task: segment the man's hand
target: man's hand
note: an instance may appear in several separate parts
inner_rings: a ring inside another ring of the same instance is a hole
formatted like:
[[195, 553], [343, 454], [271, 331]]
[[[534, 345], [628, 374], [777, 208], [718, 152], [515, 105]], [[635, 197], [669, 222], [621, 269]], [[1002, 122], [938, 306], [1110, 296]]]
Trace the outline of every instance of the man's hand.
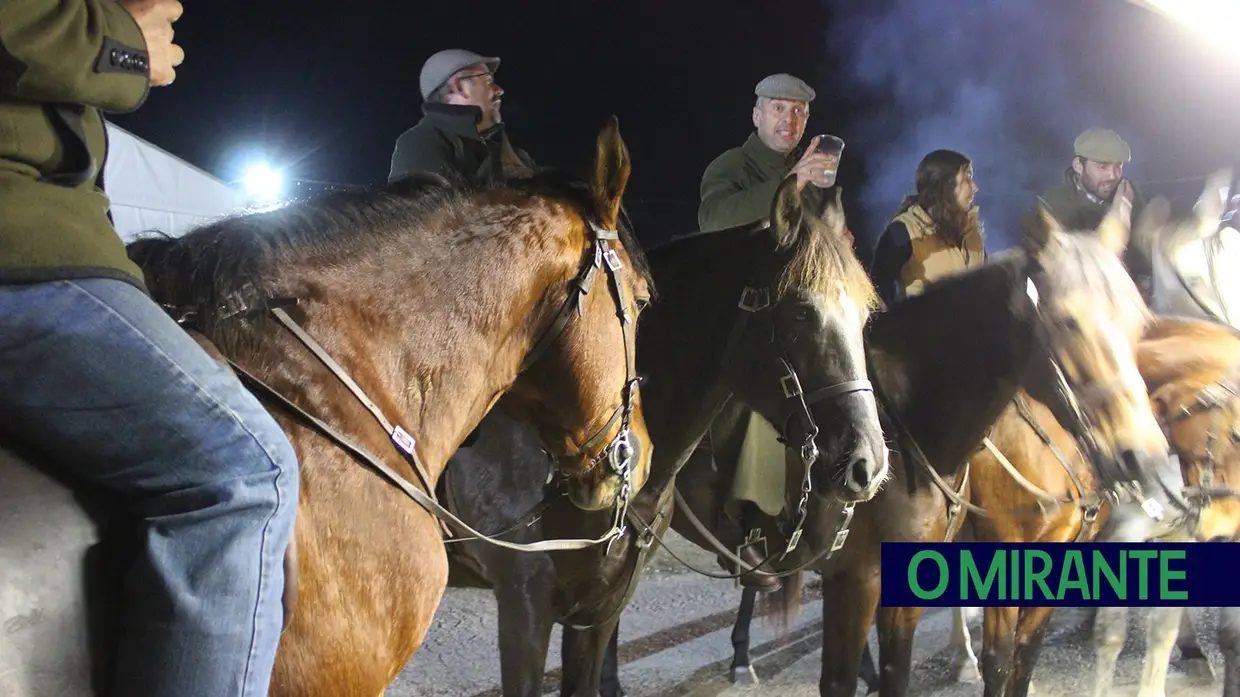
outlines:
[[184, 61], [184, 50], [173, 42], [174, 34], [172, 24], [180, 18], [183, 12], [182, 4], [177, 0], [117, 0], [136, 21], [145, 38], [150, 68], [150, 81], [153, 86], [167, 86], [175, 80], [176, 73], [175, 68]]
[[835, 170], [837, 165], [835, 158], [829, 155], [817, 152], [817, 146], [820, 139], [816, 136], [811, 141], [805, 152], [797, 163], [793, 167], [789, 174], [796, 174], [798, 191], [802, 190], [806, 184], [812, 183], [821, 188], [827, 187], [830, 179], [823, 171], [828, 170]]

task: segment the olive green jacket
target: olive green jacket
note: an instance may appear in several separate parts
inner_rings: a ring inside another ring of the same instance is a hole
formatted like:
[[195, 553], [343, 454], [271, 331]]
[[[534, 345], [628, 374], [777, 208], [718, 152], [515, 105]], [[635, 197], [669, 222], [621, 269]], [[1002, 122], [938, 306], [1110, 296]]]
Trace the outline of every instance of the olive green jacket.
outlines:
[[[764, 145], [755, 132], [751, 134], [743, 145], [726, 151], [710, 163], [704, 172], [700, 188], [700, 203], [698, 211], [699, 231], [716, 231], [768, 220], [776, 191], [801, 156], [804, 149], [799, 148], [786, 155], [777, 152]], [[811, 210], [820, 213], [825, 199], [819, 189], [807, 186], [803, 191]]]
[[125, 248], [108, 215], [109, 202], [102, 190], [102, 174], [107, 145], [102, 112], [129, 112], [141, 106], [149, 89], [149, 67], [144, 38], [134, 19], [114, 0], [4, 0], [0, 2], [0, 284], [86, 277], [114, 277], [144, 287], [141, 271], [127, 257]]
[[[1100, 201], [1083, 190], [1079, 183], [1079, 177], [1070, 166], [1065, 172], [1061, 184], [1044, 192], [1041, 197], [1049, 211], [1066, 230], [1080, 232], [1092, 232], [1098, 227], [1111, 206], [1111, 201]], [[1131, 239], [1122, 256], [1123, 263], [1137, 285], [1148, 295], [1152, 287], [1153, 268], [1150, 258], [1151, 251], [1139, 246], [1136, 240]], [[1134, 226], [1142, 214], [1146, 204], [1145, 198], [1134, 183], [1129, 180], [1132, 190], [1131, 222]]]

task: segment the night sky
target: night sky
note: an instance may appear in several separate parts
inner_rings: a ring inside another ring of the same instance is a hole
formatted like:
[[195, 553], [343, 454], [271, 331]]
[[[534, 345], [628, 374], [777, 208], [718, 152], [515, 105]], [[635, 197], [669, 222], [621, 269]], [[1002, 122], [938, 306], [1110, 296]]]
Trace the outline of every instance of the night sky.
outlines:
[[461, 47], [504, 59], [496, 80], [505, 88], [503, 113], [513, 141], [543, 165], [584, 166], [592, 155], [593, 139], [608, 114], [617, 115], [635, 167], [626, 202], [641, 238], [648, 243], [695, 229], [699, 177], [711, 159], [748, 136], [754, 83], [772, 72], [792, 72], [816, 87], [807, 136], [828, 131], [848, 141], [840, 173], [850, 225], [867, 246], [882, 229], [902, 195], [911, 190], [915, 165], [924, 154], [940, 146], [960, 150], [973, 159], [989, 249], [1010, 246], [1016, 220], [1037, 194], [1060, 181], [1072, 155], [1072, 139], [1095, 124], [1117, 129], [1135, 153], [1126, 173], [1148, 194], [1163, 193], [1191, 201], [1201, 189], [1195, 178], [1240, 159], [1240, 53], [1225, 54], [1160, 16], [1122, 0], [861, 0], [696, 2], [495, 0], [491, 2], [262, 0], [183, 1], [187, 10], [175, 29], [187, 56], [174, 85], [154, 91], [139, 112], [111, 117], [115, 123], [227, 181], [235, 181], [249, 158], [261, 153], [293, 178], [364, 185], [385, 181], [394, 139], [421, 116], [417, 79], [425, 57], [442, 48]]

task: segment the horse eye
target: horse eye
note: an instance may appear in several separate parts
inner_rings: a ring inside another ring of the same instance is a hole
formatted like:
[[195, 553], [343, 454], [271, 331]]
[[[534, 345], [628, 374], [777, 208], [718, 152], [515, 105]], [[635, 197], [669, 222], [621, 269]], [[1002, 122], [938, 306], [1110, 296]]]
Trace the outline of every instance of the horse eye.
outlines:
[[1069, 316], [1063, 316], [1056, 318], [1055, 323], [1062, 331], [1073, 333], [1078, 333], [1080, 330], [1080, 323], [1075, 317]]
[[635, 302], [638, 312], [644, 311], [650, 304], [650, 298], [638, 297], [640, 298], [636, 298]]

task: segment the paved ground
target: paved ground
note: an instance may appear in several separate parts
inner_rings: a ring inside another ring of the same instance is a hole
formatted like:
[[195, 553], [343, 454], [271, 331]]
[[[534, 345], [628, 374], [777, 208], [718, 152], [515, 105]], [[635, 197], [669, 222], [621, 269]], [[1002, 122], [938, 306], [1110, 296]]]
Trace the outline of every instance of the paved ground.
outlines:
[[[793, 697], [816, 695], [823, 633], [820, 602], [813, 591], [789, 632], [780, 636], [760, 620], [754, 622], [751, 649], [760, 684], [734, 687], [726, 678], [731, 654], [729, 635], [740, 595], [731, 582], [708, 579], [688, 572], [661, 552], [621, 619], [620, 679], [630, 697], [747, 697], [751, 695], [786, 695]], [[425, 646], [388, 691], [389, 697], [498, 697], [499, 674], [494, 601], [488, 591], [449, 589]], [[1057, 611], [1034, 678], [1038, 697], [1089, 695], [1092, 690], [1093, 654], [1086, 613], [1078, 610]], [[946, 610], [929, 610], [922, 621], [916, 639], [910, 695], [937, 697], [975, 697], [981, 694], [981, 685], [957, 683], [945, 651], [952, 619]], [[1116, 677], [1115, 697], [1133, 697], [1144, 649], [1145, 612], [1134, 610], [1130, 616], [1129, 636]], [[1218, 697], [1222, 690], [1218, 682], [1204, 686], [1172, 665], [1167, 697]], [[1216, 616], [1211, 612], [1194, 612], [1201, 641], [1217, 670], [1223, 665], [1214, 640]], [[713, 568], [714, 558], [674, 536], [668, 541], [678, 553], [704, 568]], [[558, 694], [559, 629], [553, 633], [548, 661], [547, 694]], [[980, 615], [971, 621], [975, 650], [980, 653]]]

